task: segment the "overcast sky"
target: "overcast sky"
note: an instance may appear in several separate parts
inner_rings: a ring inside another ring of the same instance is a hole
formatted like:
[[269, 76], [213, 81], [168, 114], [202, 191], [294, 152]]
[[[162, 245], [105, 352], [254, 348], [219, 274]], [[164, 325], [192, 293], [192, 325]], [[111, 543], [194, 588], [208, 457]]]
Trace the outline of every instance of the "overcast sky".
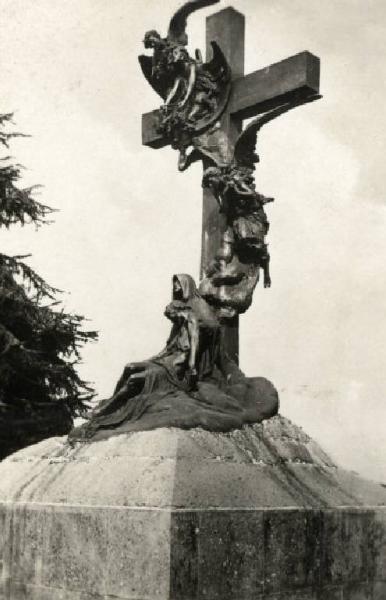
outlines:
[[[386, 481], [385, 312], [386, 205], [385, 200], [386, 63], [385, 59], [386, 7], [382, 0], [235, 0], [232, 5], [246, 15], [246, 73], [306, 49], [322, 57], [322, 100], [287, 114], [263, 129], [259, 142], [258, 190], [277, 199], [269, 208], [273, 288], [256, 290], [253, 306], [241, 320], [241, 366], [248, 375], [267, 375], [282, 391], [282, 411], [316, 437], [342, 464]], [[0, 112], [15, 111], [16, 126], [33, 137], [15, 141], [11, 153], [26, 166], [25, 184], [42, 183], [41, 201], [60, 209], [53, 224], [38, 231], [14, 228], [2, 235], [2, 252], [34, 254], [31, 263], [51, 284], [70, 293], [63, 296], [66, 308], [85, 315], [100, 333], [100, 341], [84, 350], [83, 376], [95, 382], [100, 397], [109, 396], [125, 362], [147, 358], [162, 348], [170, 327], [162, 312], [170, 296], [171, 274], [184, 271], [198, 276], [202, 203], [199, 165], [180, 175], [176, 169], [177, 154], [170, 149], [156, 151], [141, 147], [141, 113], [159, 107], [160, 101], [140, 73], [137, 60], [145, 30], [156, 28], [164, 35], [178, 0], [1, 0], [0, 55], [1, 70]], [[188, 22], [191, 47], [204, 47], [205, 16], [214, 9], [197, 12]]]

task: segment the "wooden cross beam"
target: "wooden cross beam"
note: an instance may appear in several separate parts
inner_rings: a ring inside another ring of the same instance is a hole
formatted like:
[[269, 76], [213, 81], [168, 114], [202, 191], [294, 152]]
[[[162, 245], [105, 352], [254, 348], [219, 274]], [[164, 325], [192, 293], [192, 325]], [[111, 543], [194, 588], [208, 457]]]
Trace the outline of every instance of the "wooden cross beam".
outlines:
[[[207, 18], [206, 33], [207, 61], [211, 58], [211, 41], [216, 41], [221, 48], [231, 68], [233, 80], [230, 100], [221, 122], [221, 127], [233, 144], [242, 130], [242, 120], [253, 117], [279, 106], [288, 101], [295, 103], [319, 93], [320, 65], [319, 58], [306, 51], [244, 76], [245, 16], [230, 7], [216, 13]], [[219, 213], [218, 204], [210, 190], [205, 188], [203, 192], [203, 220], [202, 235], [201, 276], [206, 270], [207, 266], [213, 259], [220, 245], [225, 228], [225, 217]], [[158, 111], [153, 111], [142, 116], [142, 141], [144, 145], [157, 149], [166, 146], [170, 142], [157, 133]], [[227, 354], [238, 363], [239, 351], [239, 324], [237, 317], [223, 329], [223, 339]]]

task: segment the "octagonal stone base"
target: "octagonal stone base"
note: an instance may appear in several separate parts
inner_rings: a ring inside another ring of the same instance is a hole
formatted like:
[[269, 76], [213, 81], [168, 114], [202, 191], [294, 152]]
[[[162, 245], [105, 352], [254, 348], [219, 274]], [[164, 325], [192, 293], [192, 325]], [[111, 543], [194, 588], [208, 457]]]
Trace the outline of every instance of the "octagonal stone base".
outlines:
[[85, 445], [68, 446], [65, 438], [53, 438], [14, 454], [0, 464], [0, 600], [307, 600], [386, 600], [386, 489], [381, 485], [365, 481], [353, 474], [337, 468], [316, 444], [298, 428], [279, 416], [267, 422], [227, 434], [217, 434], [199, 430], [162, 429], [119, 436]]

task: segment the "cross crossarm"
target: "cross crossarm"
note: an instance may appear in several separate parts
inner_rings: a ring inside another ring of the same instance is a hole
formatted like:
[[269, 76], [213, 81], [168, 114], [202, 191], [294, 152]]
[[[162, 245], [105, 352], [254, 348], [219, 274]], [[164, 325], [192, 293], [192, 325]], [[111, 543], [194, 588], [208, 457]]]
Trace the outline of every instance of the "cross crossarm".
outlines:
[[228, 111], [238, 119], [248, 119], [280, 105], [284, 102], [302, 100], [319, 93], [320, 71], [320, 59], [308, 51], [300, 53], [243, 77], [236, 79], [233, 84], [233, 90]]
[[[319, 93], [320, 67], [320, 62], [319, 58], [307, 51], [305, 51], [259, 70], [246, 76], [235, 79], [233, 83], [233, 90], [228, 111], [238, 119], [244, 119], [254, 116], [288, 101], [305, 99], [309, 96]], [[165, 146], [170, 142], [157, 132], [157, 121], [158, 111], [156, 110], [142, 115], [142, 144], [157, 149]]]

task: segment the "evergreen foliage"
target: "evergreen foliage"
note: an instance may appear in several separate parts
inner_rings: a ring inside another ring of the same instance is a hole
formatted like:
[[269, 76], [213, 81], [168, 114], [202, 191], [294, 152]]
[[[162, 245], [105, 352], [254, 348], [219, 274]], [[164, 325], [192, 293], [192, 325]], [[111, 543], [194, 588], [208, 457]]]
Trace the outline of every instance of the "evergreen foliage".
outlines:
[[[80, 360], [80, 349], [87, 342], [96, 338], [96, 332], [82, 330], [83, 317], [64, 312], [57, 300], [59, 290], [48, 285], [25, 261], [29, 256], [9, 256], [0, 252], [0, 458], [12, 451], [49, 436], [67, 433], [72, 426], [74, 416], [82, 414], [93, 394], [93, 389], [77, 375], [76, 367]], [[46, 222], [53, 209], [38, 202], [34, 197], [35, 188], [20, 188], [22, 166], [13, 163], [12, 158], [6, 155], [0, 158], [0, 228], [8, 228], [12, 225], [31, 223], [38, 227]], [[11, 139], [22, 134], [7, 133], [6, 126], [11, 120], [12, 114], [2, 114], [0, 118], [0, 146], [7, 150]]]

